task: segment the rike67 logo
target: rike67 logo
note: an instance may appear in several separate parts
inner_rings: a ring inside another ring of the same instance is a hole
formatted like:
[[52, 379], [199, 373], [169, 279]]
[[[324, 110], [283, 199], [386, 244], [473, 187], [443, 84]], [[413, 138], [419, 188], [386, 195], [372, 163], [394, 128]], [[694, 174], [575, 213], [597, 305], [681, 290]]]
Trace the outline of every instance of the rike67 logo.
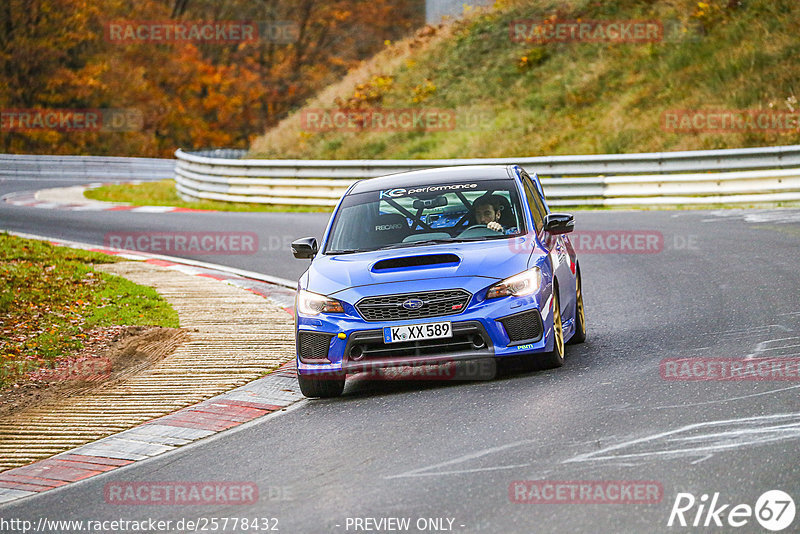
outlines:
[[703, 493], [698, 500], [692, 493], [678, 493], [669, 516], [667, 527], [723, 527], [727, 530], [751, 524], [753, 518], [765, 529], [775, 532], [781, 531], [792, 525], [796, 514], [795, 502], [790, 495], [780, 490], [770, 490], [762, 494], [756, 501], [754, 506], [744, 503], [733, 505], [722, 500], [718, 491], [711, 496]]

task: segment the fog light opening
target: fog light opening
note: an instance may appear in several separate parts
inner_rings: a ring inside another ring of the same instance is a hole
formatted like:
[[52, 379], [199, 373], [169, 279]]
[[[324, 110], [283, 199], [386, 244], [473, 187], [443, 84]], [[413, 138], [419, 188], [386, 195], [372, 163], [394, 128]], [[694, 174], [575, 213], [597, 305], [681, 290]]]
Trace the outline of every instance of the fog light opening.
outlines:
[[349, 352], [349, 359], [353, 361], [358, 361], [364, 358], [363, 351], [359, 345], [354, 345]]
[[485, 341], [483, 340], [482, 336], [476, 334], [476, 335], [471, 336], [471, 341], [473, 348], [477, 349], [481, 349], [485, 347], [486, 345]]

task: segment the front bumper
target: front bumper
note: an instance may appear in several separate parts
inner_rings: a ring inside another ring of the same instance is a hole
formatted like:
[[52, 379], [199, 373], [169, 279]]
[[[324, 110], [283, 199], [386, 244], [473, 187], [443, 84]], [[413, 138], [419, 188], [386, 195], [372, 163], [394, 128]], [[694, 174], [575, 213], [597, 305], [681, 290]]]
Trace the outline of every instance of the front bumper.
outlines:
[[[521, 297], [506, 297], [471, 304], [460, 314], [404, 321], [367, 322], [354, 312], [349, 314], [322, 314], [315, 316], [297, 315], [297, 370], [302, 374], [337, 371], [353, 373], [375, 368], [447, 362], [484, 358], [498, 358], [552, 351], [552, 298], [545, 299], [542, 293]], [[383, 342], [383, 327], [430, 323], [450, 320], [453, 330], [453, 338], [413, 342], [387, 344]], [[512, 324], [507, 320], [527, 313], [540, 319], [538, 336], [523, 339], [510, 337], [506, 327]], [[310, 354], [306, 346], [302, 352], [299, 340], [302, 333], [322, 334], [330, 340], [327, 346], [327, 354], [322, 357], [327, 340], [319, 338], [324, 348], [317, 347], [314, 358], [303, 358], [300, 353]]]

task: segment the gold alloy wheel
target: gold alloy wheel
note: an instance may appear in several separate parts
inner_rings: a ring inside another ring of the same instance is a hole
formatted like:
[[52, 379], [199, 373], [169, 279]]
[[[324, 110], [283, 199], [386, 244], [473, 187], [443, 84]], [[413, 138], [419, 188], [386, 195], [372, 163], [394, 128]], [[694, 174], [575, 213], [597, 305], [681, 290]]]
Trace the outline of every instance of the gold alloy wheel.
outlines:
[[554, 349], [559, 359], [563, 359], [564, 355], [564, 347], [563, 328], [561, 319], [559, 299], [555, 296], [554, 301], [554, 333], [555, 337], [554, 342]]
[[557, 294], [558, 288], [554, 283], [552, 302], [553, 310], [553, 350], [545, 353], [540, 353], [526, 356], [522, 361], [524, 370], [531, 370], [552, 369], [560, 367], [564, 364], [565, 345], [564, 334], [559, 301]]
[[582, 294], [581, 282], [580, 277], [577, 277], [576, 287], [577, 301], [577, 314], [579, 318], [580, 322], [581, 329], [581, 333], [585, 335], [586, 331], [585, 315]]

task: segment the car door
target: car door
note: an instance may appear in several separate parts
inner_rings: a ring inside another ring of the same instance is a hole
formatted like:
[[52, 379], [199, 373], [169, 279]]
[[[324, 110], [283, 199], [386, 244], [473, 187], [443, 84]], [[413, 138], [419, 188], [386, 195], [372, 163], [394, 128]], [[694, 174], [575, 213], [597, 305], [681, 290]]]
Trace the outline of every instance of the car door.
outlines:
[[[543, 230], [539, 233], [540, 240], [545, 246], [550, 257], [554, 273], [559, 282], [559, 299], [562, 316], [565, 320], [574, 317], [572, 312], [567, 313], [567, 310], [573, 310], [575, 305], [576, 269], [574, 253], [569, 246], [569, 237], [565, 234], [555, 236]], [[523, 181], [532, 213], [537, 221], [542, 221], [549, 212], [543, 197], [540, 184], [533, 180], [527, 173], [522, 173]], [[537, 231], [542, 226], [537, 226]]]

